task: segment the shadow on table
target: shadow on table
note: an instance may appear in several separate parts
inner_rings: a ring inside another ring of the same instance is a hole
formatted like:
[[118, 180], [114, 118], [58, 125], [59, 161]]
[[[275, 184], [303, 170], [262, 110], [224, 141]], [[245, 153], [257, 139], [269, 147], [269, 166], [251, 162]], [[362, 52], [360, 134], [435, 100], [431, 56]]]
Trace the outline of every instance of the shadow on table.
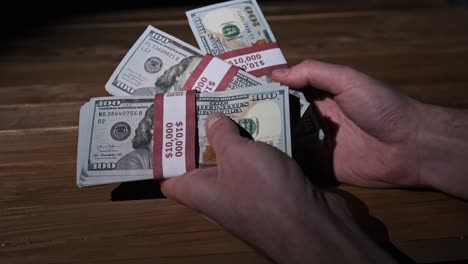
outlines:
[[[332, 187], [324, 187], [325, 198], [329, 195], [334, 195], [343, 198], [346, 208], [349, 208], [353, 221], [359, 225], [364, 232], [387, 252], [395, 258], [398, 263], [417, 263], [406, 255], [392, 243], [389, 239], [388, 231], [386, 227], [382, 222], [372, 215], [371, 215], [367, 206], [360, 200], [351, 194], [343, 190]], [[347, 214], [345, 217], [345, 221], [349, 221]]]
[[[313, 102], [305, 113], [300, 119], [296, 119], [291, 115], [291, 137], [293, 149], [293, 157], [301, 167], [312, 183], [323, 190], [325, 197], [330, 196], [338, 196], [343, 198], [345, 208], [349, 208], [352, 218], [362, 229], [367, 234], [398, 261], [400, 263], [414, 263], [416, 262], [406, 255], [390, 242], [387, 228], [382, 222], [370, 214], [366, 204], [351, 194], [343, 190], [336, 188], [339, 184], [335, 176], [333, 165], [333, 152], [336, 145], [336, 137], [339, 127], [328, 118], [321, 115]], [[329, 96], [328, 94], [314, 89], [309, 89], [304, 93], [308, 101], [311, 102], [318, 100], [322, 100]], [[349, 216], [343, 216], [343, 221], [350, 221]]]
[[166, 198], [161, 191], [160, 185], [159, 181], [153, 180], [145, 180], [141, 181], [138, 181], [121, 183], [118, 187], [113, 190], [111, 194], [111, 200], [114, 201], [141, 200], [144, 199], [155, 199]]

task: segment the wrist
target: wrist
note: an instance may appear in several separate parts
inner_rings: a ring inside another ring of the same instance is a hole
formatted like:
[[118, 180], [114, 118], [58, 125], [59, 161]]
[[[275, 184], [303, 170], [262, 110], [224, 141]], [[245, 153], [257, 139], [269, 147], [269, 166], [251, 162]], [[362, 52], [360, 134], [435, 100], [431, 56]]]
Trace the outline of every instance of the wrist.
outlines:
[[468, 198], [466, 190], [462, 190], [468, 182], [464, 175], [467, 167], [466, 158], [468, 155], [468, 112], [463, 110], [453, 109], [426, 104], [422, 106], [421, 117], [421, 122], [418, 130], [417, 137], [416, 147], [419, 166], [419, 178], [421, 185], [440, 190], [461, 197]]
[[263, 250], [278, 263], [307, 263], [313, 261], [319, 263], [339, 263], [346, 262], [352, 259], [355, 263], [394, 263], [392, 257], [388, 254], [363, 232], [363, 230], [353, 221], [352, 216], [340, 201], [341, 197], [326, 197], [321, 193], [316, 192], [313, 198], [317, 202], [312, 206], [309, 202], [307, 206], [297, 208], [308, 208], [289, 215], [283, 219], [275, 238], [269, 240], [268, 246]]

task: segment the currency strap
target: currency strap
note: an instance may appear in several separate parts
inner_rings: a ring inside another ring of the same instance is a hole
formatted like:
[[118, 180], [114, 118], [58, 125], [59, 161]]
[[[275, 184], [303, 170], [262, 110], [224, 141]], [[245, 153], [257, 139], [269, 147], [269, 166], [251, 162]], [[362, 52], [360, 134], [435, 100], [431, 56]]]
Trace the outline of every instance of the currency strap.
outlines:
[[281, 50], [276, 42], [272, 42], [264, 44], [235, 50], [216, 55], [220, 58], [236, 66], [257, 77], [266, 75], [277, 69], [288, 67], [287, 63]]
[[209, 54], [206, 54], [202, 59], [188, 79], [184, 85], [182, 90], [194, 90], [198, 92], [204, 92], [225, 91], [231, 81], [239, 70], [240, 69], [224, 61]]
[[170, 93], [160, 94], [155, 95], [154, 102], [153, 141], [153, 174], [154, 178], [159, 180], [180, 175], [195, 168], [195, 98], [195, 91], [182, 91]]

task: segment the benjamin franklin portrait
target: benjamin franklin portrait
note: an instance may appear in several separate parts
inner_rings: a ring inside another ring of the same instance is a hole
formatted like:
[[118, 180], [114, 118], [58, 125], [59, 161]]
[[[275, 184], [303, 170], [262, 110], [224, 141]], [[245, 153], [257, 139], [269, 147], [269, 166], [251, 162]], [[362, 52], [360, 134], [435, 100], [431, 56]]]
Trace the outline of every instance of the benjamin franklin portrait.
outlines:
[[190, 76], [194, 70], [198, 65], [202, 58], [201, 56], [191, 56], [183, 59], [177, 64], [173, 65], [162, 74], [157, 80], [154, 87], [145, 87], [137, 89], [133, 94], [135, 96], [150, 96], [154, 95], [158, 93], [175, 92], [182, 90], [183, 86]]
[[153, 126], [154, 104], [147, 109], [143, 118], [139, 123], [137, 128], [135, 131], [135, 135], [132, 141], [132, 146], [134, 149], [133, 151], [125, 155], [117, 161], [116, 166], [116, 170], [131, 170], [148, 169], [152, 169], [153, 136]]

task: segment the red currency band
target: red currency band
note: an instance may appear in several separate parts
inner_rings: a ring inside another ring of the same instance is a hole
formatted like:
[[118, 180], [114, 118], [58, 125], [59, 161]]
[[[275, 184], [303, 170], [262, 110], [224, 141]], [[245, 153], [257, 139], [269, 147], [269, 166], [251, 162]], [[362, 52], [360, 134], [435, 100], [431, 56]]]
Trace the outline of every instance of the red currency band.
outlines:
[[154, 98], [154, 103], [153, 126], [153, 163], [152, 168], [153, 166], [153, 177], [158, 180], [163, 180], [162, 155], [162, 144], [163, 138], [162, 138], [164, 122], [163, 118], [164, 106], [164, 94], [156, 94]]
[[225, 91], [229, 85], [232, 80], [239, 70], [239, 68], [232, 65], [231, 64], [229, 69], [218, 86], [216, 90], [217, 91]]
[[209, 54], [206, 54], [199, 63], [194, 70], [191, 75], [187, 80], [182, 89], [183, 90], [191, 90], [194, 86], [196, 81], [197, 81], [208, 65], [213, 58], [213, 56]]
[[196, 133], [195, 128], [196, 130], [196, 112], [195, 114], [196, 108], [196, 92], [192, 90], [187, 92], [186, 97], [186, 141], [185, 139], [186, 145], [185, 152], [186, 164], [186, 171], [192, 170], [196, 168], [195, 159], [195, 151]]
[[155, 95], [154, 104], [153, 137], [153, 178], [160, 180], [179, 175], [196, 168], [195, 161], [195, 117], [195, 91], [185, 91]]

